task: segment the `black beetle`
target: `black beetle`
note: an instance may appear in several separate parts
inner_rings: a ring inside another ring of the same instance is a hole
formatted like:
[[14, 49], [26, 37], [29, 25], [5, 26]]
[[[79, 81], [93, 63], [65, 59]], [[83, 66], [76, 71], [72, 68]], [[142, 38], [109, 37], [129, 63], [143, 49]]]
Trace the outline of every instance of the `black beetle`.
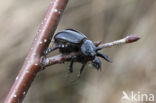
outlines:
[[69, 70], [71, 74], [73, 71], [73, 64], [75, 61], [80, 62], [82, 63], [82, 67], [81, 67], [79, 76], [79, 78], [85, 66], [88, 61], [92, 60], [92, 64], [98, 71], [101, 67], [101, 62], [99, 58], [97, 56], [101, 57], [106, 60], [106, 61], [111, 62], [111, 60], [106, 55], [99, 52], [98, 53], [99, 48], [95, 46], [91, 40], [87, 40], [89, 39], [83, 34], [75, 30], [71, 29], [67, 29], [57, 33], [54, 37], [54, 42], [55, 46], [51, 48], [49, 48], [43, 53], [47, 54], [54, 50], [59, 49], [59, 51], [63, 54], [68, 54], [72, 52], [77, 52], [79, 51], [83, 54], [81, 55], [82, 56], [72, 57], [70, 64], [70, 66]]

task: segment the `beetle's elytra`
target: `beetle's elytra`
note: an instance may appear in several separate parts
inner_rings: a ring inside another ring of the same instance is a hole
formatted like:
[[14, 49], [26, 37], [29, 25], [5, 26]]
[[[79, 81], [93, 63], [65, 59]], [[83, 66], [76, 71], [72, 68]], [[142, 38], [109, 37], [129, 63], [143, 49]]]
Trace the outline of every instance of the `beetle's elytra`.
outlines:
[[101, 61], [98, 57], [98, 56], [104, 59], [109, 62], [111, 62], [111, 60], [104, 54], [99, 52], [99, 49], [95, 46], [91, 40], [87, 40], [89, 39], [83, 34], [75, 30], [71, 29], [67, 29], [57, 33], [54, 37], [54, 44], [56, 45], [51, 48], [49, 48], [43, 53], [47, 54], [54, 50], [59, 49], [59, 51], [63, 54], [68, 54], [72, 52], [77, 52], [79, 51], [83, 54], [80, 56], [74, 57], [73, 56], [71, 60], [69, 70], [71, 74], [73, 71], [73, 64], [74, 62], [78, 62], [82, 63], [82, 67], [81, 67], [79, 76], [80, 78], [80, 74], [81, 75], [84, 68], [88, 61], [92, 61], [92, 65], [98, 70], [101, 69]]

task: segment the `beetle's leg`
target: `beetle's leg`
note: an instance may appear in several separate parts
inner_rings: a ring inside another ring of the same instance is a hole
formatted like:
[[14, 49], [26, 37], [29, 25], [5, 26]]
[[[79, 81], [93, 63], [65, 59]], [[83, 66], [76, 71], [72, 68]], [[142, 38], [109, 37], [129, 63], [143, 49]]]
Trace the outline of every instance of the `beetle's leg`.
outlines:
[[68, 44], [62, 44], [62, 46], [60, 47], [64, 48], [68, 47]]
[[53, 47], [51, 47], [45, 50], [44, 53], [46, 55], [51, 52], [63, 46], [60, 44], [58, 45], [57, 45]]
[[76, 56], [75, 56], [73, 57], [72, 57], [69, 68], [69, 73], [72, 73], [73, 71], [73, 64], [76, 59]]
[[82, 64], [80, 71], [79, 75], [78, 73], [78, 78], [80, 78], [83, 71], [86, 64], [85, 62], [84, 64]]
[[111, 63], [112, 63], [112, 62], [108, 56], [102, 53], [98, 52], [97, 51], [97, 56], [101, 57], [102, 58]]
[[101, 61], [96, 55], [95, 57], [92, 61], [92, 65], [98, 70], [101, 70]]

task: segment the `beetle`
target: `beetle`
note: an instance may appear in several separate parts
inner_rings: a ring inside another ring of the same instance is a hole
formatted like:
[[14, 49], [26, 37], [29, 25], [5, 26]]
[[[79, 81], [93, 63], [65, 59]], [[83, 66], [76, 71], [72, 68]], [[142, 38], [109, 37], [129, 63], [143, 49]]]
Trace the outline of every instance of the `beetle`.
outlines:
[[72, 73], [73, 71], [73, 64], [74, 62], [78, 62], [82, 63], [82, 64], [79, 75], [78, 76], [80, 77], [84, 69], [84, 68], [88, 61], [92, 61], [92, 65], [98, 70], [101, 69], [101, 61], [98, 57], [98, 56], [104, 59], [109, 62], [111, 62], [111, 61], [108, 56], [104, 54], [99, 52], [100, 48], [96, 47], [92, 41], [90, 40], [83, 34], [82, 33], [72, 29], [67, 29], [57, 33], [54, 37], [54, 44], [56, 45], [44, 51], [44, 53], [45, 55], [57, 49], [63, 54], [68, 54], [72, 52], [78, 52], [80, 51], [82, 55], [78, 56], [76, 56], [72, 57], [69, 68], [69, 72]]

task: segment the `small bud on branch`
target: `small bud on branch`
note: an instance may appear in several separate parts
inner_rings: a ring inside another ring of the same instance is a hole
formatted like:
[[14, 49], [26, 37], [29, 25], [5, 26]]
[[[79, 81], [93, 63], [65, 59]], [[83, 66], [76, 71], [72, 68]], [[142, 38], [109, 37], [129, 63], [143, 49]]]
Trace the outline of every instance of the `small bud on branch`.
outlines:
[[130, 43], [135, 42], [141, 38], [133, 34], [132, 34], [126, 37], [126, 43]]

